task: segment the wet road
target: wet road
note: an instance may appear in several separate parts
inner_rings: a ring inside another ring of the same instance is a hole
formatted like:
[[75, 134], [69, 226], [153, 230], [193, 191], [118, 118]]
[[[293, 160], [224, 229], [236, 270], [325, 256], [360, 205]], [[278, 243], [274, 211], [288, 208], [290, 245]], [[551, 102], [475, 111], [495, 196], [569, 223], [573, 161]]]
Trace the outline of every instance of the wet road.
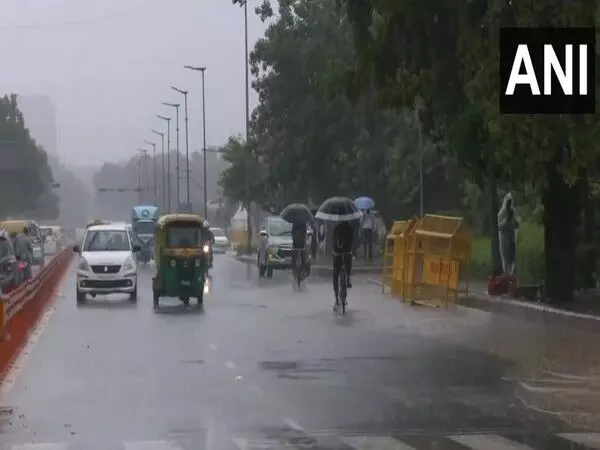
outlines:
[[[600, 372], [596, 372], [598, 336], [557, 325], [547, 326], [465, 308], [451, 311], [409, 307], [380, 294], [377, 287], [357, 278], [350, 293], [348, 317], [338, 317], [331, 312], [331, 284], [325, 280], [311, 279], [304, 292], [294, 292], [286, 274], [277, 273], [275, 279], [258, 281], [254, 268], [221, 255], [216, 257], [212, 285], [203, 310], [193, 305], [187, 311], [175, 300], [165, 300], [160, 312], [153, 312], [150, 282], [152, 268], [141, 269], [138, 305], [130, 305], [126, 298], [96, 299], [81, 307], [76, 307], [74, 265], [60, 286], [54, 307], [49, 311], [2, 390], [0, 418], [0, 448], [19, 450], [203, 449], [210, 450], [311, 448], [324, 450], [377, 449], [476, 449], [499, 450], [600, 448], [600, 435], [593, 434], [600, 406]], [[589, 447], [573, 444], [584, 440]]]

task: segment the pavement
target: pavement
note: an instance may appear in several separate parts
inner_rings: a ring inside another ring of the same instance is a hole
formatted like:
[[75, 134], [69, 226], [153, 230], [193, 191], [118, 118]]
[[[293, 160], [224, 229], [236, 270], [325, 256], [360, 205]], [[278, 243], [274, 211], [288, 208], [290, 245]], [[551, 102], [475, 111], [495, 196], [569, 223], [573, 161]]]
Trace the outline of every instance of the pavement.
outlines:
[[293, 289], [289, 272], [276, 272], [272, 280], [259, 280], [255, 268], [227, 255], [215, 255], [213, 274], [203, 309], [193, 304], [186, 309], [175, 299], [166, 299], [158, 312], [153, 312], [151, 288], [152, 266], [140, 268], [138, 304], [133, 306], [123, 297], [97, 298], [78, 308], [75, 297], [75, 263], [70, 269], [57, 291], [55, 303], [47, 312], [0, 390], [0, 450], [144, 450], [177, 449], [181, 450], [292, 449], [344, 450], [357, 449], [397, 450], [426, 449], [544, 450], [600, 448], [600, 368], [599, 335], [566, 323], [517, 318], [470, 308], [436, 309], [409, 306], [381, 294], [379, 288], [357, 273], [349, 294], [349, 309], [345, 318], [332, 312], [332, 287], [328, 278], [311, 277], [300, 292]]

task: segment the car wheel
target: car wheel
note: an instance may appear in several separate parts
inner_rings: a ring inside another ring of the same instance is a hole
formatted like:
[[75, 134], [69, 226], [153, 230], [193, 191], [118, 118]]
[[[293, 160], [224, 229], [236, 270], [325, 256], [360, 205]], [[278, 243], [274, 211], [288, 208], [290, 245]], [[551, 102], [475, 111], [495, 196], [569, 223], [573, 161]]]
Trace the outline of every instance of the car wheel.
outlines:
[[78, 305], [83, 304], [86, 302], [86, 294], [80, 291], [78, 290], [80, 289], [76, 289], [76, 297], [77, 303]]
[[200, 306], [204, 305], [203, 304], [203, 298], [204, 292], [202, 289], [202, 291], [198, 297], [197, 298], [197, 304]]
[[137, 302], [138, 297], [137, 290], [137, 283], [134, 291], [129, 294], [129, 298], [130, 302], [134, 303]]

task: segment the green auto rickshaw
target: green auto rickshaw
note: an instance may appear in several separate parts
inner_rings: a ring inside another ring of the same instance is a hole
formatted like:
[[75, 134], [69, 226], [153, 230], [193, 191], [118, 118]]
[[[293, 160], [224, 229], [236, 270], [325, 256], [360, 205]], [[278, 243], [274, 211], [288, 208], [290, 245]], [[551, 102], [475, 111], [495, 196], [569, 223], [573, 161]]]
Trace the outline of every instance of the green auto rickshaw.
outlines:
[[206, 243], [207, 233], [202, 216], [191, 214], [168, 214], [159, 218], [155, 231], [155, 252], [156, 274], [153, 280], [153, 299], [154, 309], [158, 308], [160, 297], [178, 297], [187, 306], [191, 297], [195, 297], [201, 306], [203, 302], [204, 288], [209, 266], [209, 259], [210, 249]]

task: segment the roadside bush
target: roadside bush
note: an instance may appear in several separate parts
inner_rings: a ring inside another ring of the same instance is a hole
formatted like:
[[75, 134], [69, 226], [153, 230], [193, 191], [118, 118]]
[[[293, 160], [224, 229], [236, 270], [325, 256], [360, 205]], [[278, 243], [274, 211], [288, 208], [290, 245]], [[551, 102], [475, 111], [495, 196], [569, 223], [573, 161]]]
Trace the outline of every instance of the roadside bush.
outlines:
[[[520, 227], [517, 240], [517, 272], [520, 283], [537, 283], [543, 280], [544, 274], [544, 239], [543, 226], [536, 224], [527, 222], [523, 222]], [[472, 251], [471, 271], [473, 281], [486, 281], [492, 272], [491, 265], [490, 238], [481, 236], [473, 238]]]

